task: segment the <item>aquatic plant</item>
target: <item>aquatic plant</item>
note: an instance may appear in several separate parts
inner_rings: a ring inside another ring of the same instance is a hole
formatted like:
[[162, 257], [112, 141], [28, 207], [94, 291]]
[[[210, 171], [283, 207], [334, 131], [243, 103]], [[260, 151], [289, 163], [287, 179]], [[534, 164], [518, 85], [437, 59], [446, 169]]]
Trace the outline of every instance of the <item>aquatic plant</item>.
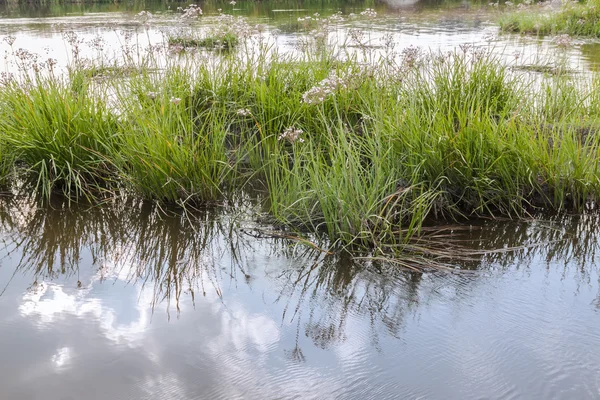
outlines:
[[108, 157], [117, 145], [117, 128], [115, 115], [109, 111], [106, 103], [101, 95], [90, 95], [88, 78], [79, 74], [73, 74], [67, 82], [54, 78], [20, 84], [15, 81], [5, 84], [0, 91], [0, 100], [3, 110], [0, 120], [0, 129], [3, 133], [3, 142], [10, 150], [11, 156], [25, 167], [26, 171], [36, 183], [37, 190], [44, 196], [49, 196], [52, 191], [58, 190], [70, 198], [88, 197], [112, 186], [113, 175], [112, 160]]
[[[551, 1], [533, 4], [529, 3], [519, 5], [519, 9], [502, 15], [499, 19], [501, 31], [540, 35], [565, 35], [591, 37], [600, 37], [600, 3], [595, 0], [589, 0], [582, 2], [566, 1], [558, 10]], [[558, 44], [564, 46], [571, 43], [563, 37]]]
[[[260, 27], [251, 27], [243, 17], [236, 17], [226, 14], [221, 14], [212, 20], [213, 22], [207, 30], [200, 30], [196, 27], [192, 26], [186, 29], [180, 28], [169, 32], [167, 36], [167, 42], [169, 46], [178, 47], [182, 49], [191, 48], [220, 49], [229, 51], [235, 48], [239, 44], [241, 39], [246, 38], [255, 32], [259, 31]], [[183, 11], [184, 13], [182, 17], [189, 18], [185, 16], [190, 13], [189, 7]]]
[[228, 163], [225, 145], [226, 132], [223, 125], [222, 111], [217, 109], [201, 112], [195, 108], [195, 101], [192, 95], [194, 91], [191, 74], [183, 68], [174, 67], [164, 76], [157, 77], [151, 74], [139, 75], [118, 88], [119, 107], [126, 112], [119, 122], [119, 132], [122, 139], [120, 151], [113, 155], [116, 167], [126, 186], [146, 198], [169, 202], [201, 199], [206, 200], [216, 199], [219, 195], [227, 177], [232, 168]]
[[232, 50], [239, 42], [238, 38], [232, 33], [228, 32], [220, 36], [209, 36], [202, 38], [179, 36], [170, 36], [168, 39], [169, 46], [180, 46], [184, 48], [193, 48], [197, 47], [211, 49], [220, 48], [218, 49]]
[[[262, 207], [266, 219], [293, 229], [318, 233], [344, 246], [359, 245], [383, 252], [405, 248], [428, 221], [498, 215], [520, 217], [534, 210], [581, 210], [596, 203], [600, 195], [598, 134], [600, 102], [597, 78], [585, 84], [562, 74], [531, 84], [528, 69], [509, 68], [488, 48], [464, 46], [451, 53], [425, 52], [413, 47], [397, 52], [391, 40], [383, 38], [384, 46], [359, 46], [348, 52], [347, 42], [337, 46], [327, 35], [322, 41], [308, 41], [304, 52], [284, 55], [266, 42], [258, 29], [244, 29], [238, 50], [223, 56], [199, 52], [172, 56], [152, 46], [149, 56], [138, 59], [125, 55], [119, 67], [139, 73], [115, 75], [120, 79], [101, 79], [89, 73], [110, 64], [73, 57], [69, 75], [63, 77], [48, 66], [41, 72], [39, 60], [21, 53], [22, 76], [5, 80], [0, 90], [3, 159], [29, 173], [41, 194], [46, 197], [57, 190], [74, 199], [81, 197], [92, 199], [119, 191], [156, 202], [189, 205], [234, 196], [249, 185], [264, 192]], [[361, 18], [375, 18], [370, 11]]]

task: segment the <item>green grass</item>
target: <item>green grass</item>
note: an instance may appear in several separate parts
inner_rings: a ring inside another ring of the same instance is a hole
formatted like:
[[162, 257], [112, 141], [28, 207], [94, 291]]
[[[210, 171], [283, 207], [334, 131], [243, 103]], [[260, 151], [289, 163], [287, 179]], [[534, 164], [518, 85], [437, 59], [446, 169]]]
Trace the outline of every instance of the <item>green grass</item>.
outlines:
[[192, 48], [196, 47], [210, 49], [220, 48], [230, 50], [236, 47], [239, 43], [238, 37], [232, 33], [228, 32], [219, 36], [208, 36], [203, 38], [185, 37], [172, 36], [168, 38], [168, 44], [171, 46], [181, 46], [185, 48]]
[[501, 30], [507, 32], [541, 35], [550, 35], [567, 34], [572, 36], [593, 37], [600, 37], [600, 3], [596, 0], [590, 0], [580, 3], [570, 2], [565, 4], [559, 9], [548, 9], [541, 5], [537, 4], [531, 6], [525, 9], [505, 14], [501, 16], [499, 22]]
[[30, 81], [23, 85], [14, 82], [4, 86], [0, 92], [0, 99], [3, 109], [0, 125], [6, 150], [10, 151], [10, 157], [25, 166], [26, 171], [36, 183], [37, 190], [44, 196], [49, 196], [52, 191], [60, 191], [67, 196], [73, 198], [94, 196], [112, 185], [113, 171], [112, 161], [107, 155], [113, 153], [117, 142], [118, 128], [115, 115], [109, 111], [101, 96], [91, 96], [86, 78], [74, 73], [69, 81], [54, 79]]
[[141, 75], [129, 81], [125, 87], [120, 87], [118, 99], [125, 113], [120, 122], [121, 151], [114, 155], [115, 163], [126, 186], [145, 198], [169, 202], [177, 202], [181, 200], [213, 200], [219, 197], [232, 169], [227, 157], [225, 119], [223, 111], [218, 108], [201, 110], [199, 101], [193, 97], [194, 89], [190, 90], [194, 78], [183, 68], [173, 68], [165, 76]]
[[[490, 216], [520, 217], [535, 209], [580, 211], [600, 198], [599, 166], [600, 88], [597, 78], [585, 84], [570, 75], [548, 76], [532, 84], [527, 71], [507, 67], [490, 51], [474, 49], [448, 54], [406, 52], [398, 58], [353, 56], [341, 61], [332, 50], [321, 45], [298, 57], [277, 54], [276, 49], [239, 46], [239, 50], [209, 59], [187, 55], [168, 61], [162, 70], [146, 61], [139, 74], [99, 81], [77, 65], [66, 78], [40, 74], [0, 87], [0, 153], [5, 175], [13, 168], [26, 172], [43, 197], [57, 191], [75, 200], [82, 197], [92, 200], [121, 193], [162, 203], [190, 204], [223, 199], [240, 193], [249, 184], [264, 189], [263, 209], [271, 220], [294, 229], [318, 233], [344, 245], [357, 244], [386, 251], [418, 235], [423, 224], [438, 220]], [[360, 61], [364, 59], [374, 60], [369, 66]]]

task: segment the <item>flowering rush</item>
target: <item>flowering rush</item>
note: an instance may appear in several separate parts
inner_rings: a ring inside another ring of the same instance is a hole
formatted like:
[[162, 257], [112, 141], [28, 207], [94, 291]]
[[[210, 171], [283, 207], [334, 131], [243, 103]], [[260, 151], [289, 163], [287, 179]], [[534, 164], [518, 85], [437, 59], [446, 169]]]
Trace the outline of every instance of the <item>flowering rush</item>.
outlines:
[[374, 9], [368, 8], [366, 9], [360, 13], [363, 16], [365, 16], [369, 18], [374, 18], [377, 16], [377, 12]]
[[303, 94], [302, 99], [304, 103], [313, 105], [321, 103], [329, 96], [333, 94], [338, 90], [348, 88], [349, 76], [344, 73], [338, 76], [335, 72], [331, 72], [328, 77], [323, 80]]
[[279, 141], [284, 140], [286, 140], [291, 143], [297, 142], [302, 143], [304, 142], [304, 139], [299, 136], [304, 132], [300, 129], [297, 129], [293, 127], [289, 127], [284, 130], [284, 131], [278, 138]]
[[238, 109], [236, 112], [237, 115], [242, 116], [247, 116], [251, 115], [251, 111], [248, 109]]
[[183, 9], [182, 7], [178, 7], [178, 10], [182, 12], [181, 18], [184, 19], [188, 19], [197, 18], [203, 14], [203, 12], [201, 8], [195, 4], [190, 4], [187, 8]]

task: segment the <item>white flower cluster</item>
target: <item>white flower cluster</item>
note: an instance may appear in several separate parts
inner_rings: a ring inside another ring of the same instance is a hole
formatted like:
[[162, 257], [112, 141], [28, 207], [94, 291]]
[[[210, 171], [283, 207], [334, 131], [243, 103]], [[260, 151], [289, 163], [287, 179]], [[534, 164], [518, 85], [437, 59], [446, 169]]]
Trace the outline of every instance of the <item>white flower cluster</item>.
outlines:
[[51, 71], [57, 63], [57, 60], [53, 58], [48, 58], [46, 62], [46, 64]]
[[573, 38], [567, 34], [563, 34], [556, 36], [553, 40], [553, 41], [558, 47], [565, 48], [569, 47], [572, 44]]
[[374, 9], [368, 8], [366, 9], [360, 13], [363, 16], [365, 16], [369, 18], [374, 18], [377, 16], [377, 12]]
[[353, 29], [349, 29], [348, 34], [350, 38], [351, 42], [361, 47], [366, 45], [365, 38], [365, 33], [363, 30], [354, 28]]
[[265, 27], [257, 25], [255, 30], [254, 28], [248, 24], [247, 20], [243, 17], [234, 17], [233, 15], [225, 14], [220, 14], [216, 19], [217, 22], [212, 29], [210, 33], [211, 36], [222, 37], [227, 34], [231, 34], [239, 38], [246, 38], [259, 31], [263, 31]]
[[138, 19], [144, 24], [146, 23], [153, 18], [153, 14], [150, 12], [145, 10], [140, 12], [136, 15], [137, 20]]
[[332, 15], [328, 18], [329, 22], [341, 22], [345, 21], [345, 19], [342, 15], [342, 13], [343, 12], [339, 11], [337, 13]]
[[106, 43], [105, 39], [101, 36], [97, 35], [87, 43], [93, 48], [100, 52], [104, 50]]
[[248, 109], [238, 109], [236, 112], [237, 115], [242, 116], [248, 116], [252, 114], [250, 110]]
[[321, 103], [329, 96], [341, 89], [347, 89], [349, 78], [347, 73], [343, 73], [340, 77], [333, 70], [327, 78], [323, 79], [318, 85], [313, 87], [303, 94], [302, 99], [304, 103], [313, 105]]
[[15, 79], [14, 74], [5, 72], [1, 72], [0, 75], [0, 85], [8, 85], [13, 82], [14, 82]]
[[179, 7], [178, 6], [178, 11], [182, 12], [181, 18], [184, 19], [192, 19], [197, 18], [203, 14], [203, 13], [202, 9], [198, 6], [194, 4], [190, 4], [189, 6], [184, 9], [185, 8]]
[[300, 129], [297, 129], [293, 127], [289, 127], [284, 130], [284, 131], [278, 138], [280, 141], [285, 139], [286, 140], [291, 143], [298, 141], [299, 143], [303, 143], [304, 139], [299, 136], [304, 132]]
[[319, 13], [316, 13], [311, 16], [300, 17], [297, 19], [303, 29], [307, 30], [311, 29], [308, 35], [309, 40], [305, 40], [301, 45], [301, 47], [308, 47], [312, 41], [315, 41], [317, 45], [324, 45], [329, 37], [330, 32], [334, 31], [337, 25], [345, 20], [341, 12], [338, 12], [327, 18], [322, 18]]
[[12, 46], [16, 40], [16, 37], [14, 36], [7, 36], [2, 40], [4, 41], [10, 46]]
[[27, 49], [19, 48], [14, 53], [16, 57], [19, 61], [19, 69], [24, 70], [22, 71], [27, 71], [31, 69], [38, 71], [40, 67], [39, 61], [40, 57], [38, 54], [31, 52]]
[[185, 51], [185, 47], [182, 45], [178, 45], [180, 44], [176, 45], [169, 46], [169, 52], [172, 54], [179, 54], [184, 52]]
[[[418, 64], [418, 62], [422, 54], [421, 49], [418, 47], [412, 45], [402, 50], [401, 54], [402, 56], [403, 65], [409, 68], [411, 68]], [[468, 45], [467, 47], [460, 47], [466, 53], [469, 49]]]

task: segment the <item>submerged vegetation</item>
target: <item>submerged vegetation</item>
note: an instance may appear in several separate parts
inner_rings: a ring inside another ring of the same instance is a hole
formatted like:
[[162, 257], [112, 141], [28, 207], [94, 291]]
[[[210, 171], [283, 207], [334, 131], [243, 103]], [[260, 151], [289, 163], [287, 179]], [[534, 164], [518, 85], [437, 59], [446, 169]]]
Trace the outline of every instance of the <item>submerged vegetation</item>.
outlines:
[[[0, 92], [0, 150], [3, 178], [32, 184], [45, 198], [58, 191], [74, 201], [83, 198], [94, 201], [125, 194], [166, 203], [189, 205], [234, 196], [250, 184], [265, 192], [263, 207], [270, 220], [291, 228], [321, 233], [343, 245], [358, 244], [386, 252], [393, 251], [417, 235], [428, 220], [503, 215], [517, 218], [535, 209], [579, 211], [596, 203], [600, 196], [598, 116], [600, 104], [597, 79], [585, 84], [560, 74], [531, 83], [526, 71], [507, 67], [488, 47], [464, 47], [451, 53], [427, 53], [412, 47], [397, 52], [391, 39], [383, 37], [381, 46], [364, 46], [356, 31], [343, 43], [336, 43], [329, 37], [330, 27], [343, 18], [338, 14], [321, 20], [302, 39], [300, 52], [282, 54], [270, 41], [263, 28], [237, 22], [235, 34], [240, 45], [235, 51], [174, 53], [171, 46], [149, 46], [138, 59], [123, 56], [123, 70], [137, 69], [138, 74], [124, 74], [119, 78], [89, 73], [91, 60], [82, 60], [72, 33], [66, 35], [72, 48], [71, 63], [63, 76], [51, 60], [41, 62], [36, 55], [17, 49], [12, 52], [20, 71], [19, 76], [4, 75]], [[373, 9], [357, 18], [376, 18]], [[96, 60], [100, 71], [105, 61]], [[14, 38], [8, 39], [14, 50]]]
[[600, 2], [596, 0], [587, 0], [584, 2], [568, 1], [558, 7], [550, 1], [527, 5], [523, 4], [519, 5], [518, 10], [503, 15], [499, 21], [501, 31], [541, 35], [565, 35], [591, 37], [600, 37]]

